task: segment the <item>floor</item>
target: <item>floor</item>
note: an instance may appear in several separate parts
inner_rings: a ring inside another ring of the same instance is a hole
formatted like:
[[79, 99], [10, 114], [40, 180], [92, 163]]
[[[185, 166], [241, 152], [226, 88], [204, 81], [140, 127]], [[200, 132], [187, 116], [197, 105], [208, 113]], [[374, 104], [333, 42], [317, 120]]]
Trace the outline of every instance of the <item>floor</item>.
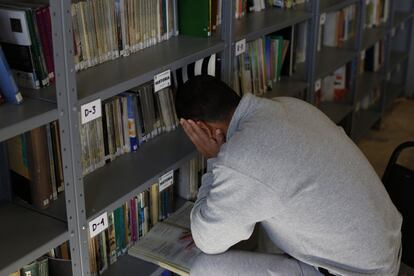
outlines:
[[[367, 157], [380, 177], [382, 176], [393, 150], [400, 144], [406, 141], [414, 141], [414, 99], [398, 99], [387, 112], [381, 122], [378, 130], [371, 130], [368, 135], [359, 141], [358, 145]], [[399, 159], [399, 163], [414, 170], [414, 148], [403, 152]], [[414, 276], [414, 269], [402, 264], [399, 275], [402, 276]]]

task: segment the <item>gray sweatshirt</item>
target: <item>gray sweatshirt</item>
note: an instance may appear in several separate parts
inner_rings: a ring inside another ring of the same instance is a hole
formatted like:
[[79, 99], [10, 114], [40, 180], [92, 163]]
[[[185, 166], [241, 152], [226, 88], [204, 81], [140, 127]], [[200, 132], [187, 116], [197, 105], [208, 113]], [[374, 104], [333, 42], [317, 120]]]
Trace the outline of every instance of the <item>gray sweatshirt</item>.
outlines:
[[332, 273], [340, 275], [397, 275], [400, 261], [401, 236], [400, 231], [402, 219], [375, 172], [365, 157], [344, 131], [311, 104], [292, 98], [282, 97], [272, 101], [247, 94], [241, 100], [232, 118], [227, 134], [227, 141], [221, 148], [217, 158], [208, 159], [208, 171], [203, 177], [197, 200], [191, 214], [191, 230], [196, 245], [206, 254], [216, 254], [224, 252], [238, 242], [249, 238], [256, 223], [261, 223], [272, 241], [282, 250], [298, 260], [316, 267], [324, 267]]

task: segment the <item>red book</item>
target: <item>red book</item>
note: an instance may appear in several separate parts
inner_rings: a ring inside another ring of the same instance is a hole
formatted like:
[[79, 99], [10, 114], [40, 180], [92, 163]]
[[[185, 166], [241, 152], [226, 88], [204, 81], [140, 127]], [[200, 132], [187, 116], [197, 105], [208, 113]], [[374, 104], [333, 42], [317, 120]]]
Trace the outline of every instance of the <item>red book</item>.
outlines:
[[50, 82], [54, 82], [54, 70], [53, 57], [52, 42], [51, 31], [48, 30], [48, 24], [50, 27], [50, 19], [49, 8], [47, 5], [36, 10], [36, 20], [39, 30], [42, 47], [44, 54]]

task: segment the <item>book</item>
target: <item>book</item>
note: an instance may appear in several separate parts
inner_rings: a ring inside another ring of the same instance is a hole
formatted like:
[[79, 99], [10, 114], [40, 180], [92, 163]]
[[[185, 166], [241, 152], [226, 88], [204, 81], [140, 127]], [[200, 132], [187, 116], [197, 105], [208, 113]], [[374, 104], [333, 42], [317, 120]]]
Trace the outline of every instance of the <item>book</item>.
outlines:
[[39, 273], [38, 263], [39, 262], [35, 261], [29, 264], [24, 266], [21, 270], [21, 274], [24, 276], [40, 276]]
[[9, 66], [1, 46], [0, 47], [0, 91], [1, 95], [4, 95], [5, 99], [5, 101], [16, 104], [22, 103], [23, 99], [15, 81], [11, 70]]
[[38, 127], [24, 134], [8, 140], [9, 162], [12, 173], [12, 183], [13, 191], [22, 198], [32, 203], [35, 207], [43, 209], [48, 207], [53, 198], [52, 194], [52, 190], [50, 166], [50, 162], [47, 142], [46, 131], [44, 127]]
[[190, 213], [194, 203], [187, 202], [167, 219], [162, 222], [157, 223], [140, 241], [140, 242], [134, 245], [128, 250], [128, 254], [130, 255], [153, 263], [180, 275], [189, 275], [192, 265], [201, 252], [196, 246], [188, 247], [190, 241], [182, 240], [181, 237], [190, 231]]
[[197, 1], [185, 0], [179, 0], [178, 3], [178, 18], [180, 33], [184, 35], [189, 35], [196, 36], [207, 37], [211, 36], [211, 30], [209, 25], [210, 21], [209, 6], [209, 0], [201, 0]]

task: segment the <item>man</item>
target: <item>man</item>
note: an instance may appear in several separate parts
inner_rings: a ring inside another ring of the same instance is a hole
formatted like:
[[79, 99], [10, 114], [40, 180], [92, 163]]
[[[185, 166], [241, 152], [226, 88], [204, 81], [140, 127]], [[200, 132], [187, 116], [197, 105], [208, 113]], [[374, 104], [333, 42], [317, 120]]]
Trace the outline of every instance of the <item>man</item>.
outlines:
[[[191, 274], [220, 275], [322, 275], [318, 270], [325, 274], [344, 275], [397, 275], [400, 263], [402, 218], [392, 203], [377, 175], [365, 157], [344, 132], [315, 107], [297, 99], [282, 97], [273, 101], [256, 97], [248, 93], [241, 98], [220, 80], [207, 76], [200, 76], [187, 81], [176, 93], [176, 110], [183, 128], [200, 153], [208, 159], [207, 173], [203, 177], [197, 200], [191, 214], [191, 231], [195, 243], [204, 253], [221, 255], [202, 258]], [[274, 244], [289, 255], [259, 255], [255, 253], [226, 251], [234, 244], [249, 238], [256, 223], [261, 224]]]

